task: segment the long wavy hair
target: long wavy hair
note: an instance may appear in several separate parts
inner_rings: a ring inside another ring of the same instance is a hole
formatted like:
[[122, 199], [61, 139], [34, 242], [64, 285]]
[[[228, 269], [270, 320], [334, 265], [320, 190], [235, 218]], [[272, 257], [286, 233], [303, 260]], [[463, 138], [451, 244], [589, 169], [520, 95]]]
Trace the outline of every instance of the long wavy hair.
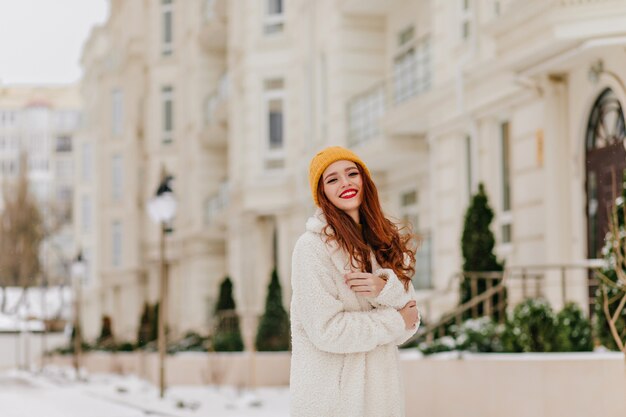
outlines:
[[[372, 266], [370, 258], [370, 250], [374, 253], [377, 262], [384, 268], [392, 269], [397, 276], [403, 283], [405, 290], [408, 290], [411, 279], [415, 272], [415, 251], [418, 240], [411, 230], [409, 226], [399, 227], [384, 216], [380, 203], [377, 188], [367, 173], [359, 163], [355, 163], [362, 179], [362, 202], [359, 208], [359, 215], [361, 223], [361, 229], [347, 213], [333, 205], [323, 192], [323, 183], [320, 177], [317, 190], [319, 204], [328, 222], [323, 231], [328, 241], [335, 241], [349, 256], [351, 266], [361, 271], [372, 272]], [[406, 227], [408, 233], [400, 233]]]

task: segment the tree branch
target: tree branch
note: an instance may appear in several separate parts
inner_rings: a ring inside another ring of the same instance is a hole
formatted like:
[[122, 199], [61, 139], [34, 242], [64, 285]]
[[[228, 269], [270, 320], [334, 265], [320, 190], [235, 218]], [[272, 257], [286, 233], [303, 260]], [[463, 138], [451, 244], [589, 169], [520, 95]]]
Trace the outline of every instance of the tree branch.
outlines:
[[617, 330], [614, 322], [611, 318], [611, 315], [609, 309], [608, 299], [608, 295], [606, 289], [606, 287], [602, 287], [603, 295], [603, 308], [606, 318], [608, 322], [611, 333], [618, 347], [622, 352], [626, 353], [626, 350]]

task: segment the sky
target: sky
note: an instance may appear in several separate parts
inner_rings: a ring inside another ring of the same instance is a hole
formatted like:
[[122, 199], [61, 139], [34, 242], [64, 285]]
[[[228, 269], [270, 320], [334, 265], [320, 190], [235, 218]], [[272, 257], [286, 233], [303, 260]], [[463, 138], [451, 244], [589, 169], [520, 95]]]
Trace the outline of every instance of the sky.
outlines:
[[73, 83], [80, 79], [82, 72], [79, 62], [83, 46], [93, 26], [105, 22], [108, 15], [108, 0], [0, 0], [0, 85], [12, 84], [53, 85]]

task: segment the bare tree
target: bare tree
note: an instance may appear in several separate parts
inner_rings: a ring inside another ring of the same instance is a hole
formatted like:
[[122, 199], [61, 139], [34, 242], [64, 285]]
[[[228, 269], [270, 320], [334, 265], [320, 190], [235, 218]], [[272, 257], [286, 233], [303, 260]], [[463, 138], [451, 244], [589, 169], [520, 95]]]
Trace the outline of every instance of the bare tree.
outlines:
[[[601, 298], [601, 304], [596, 303], [602, 310], [611, 335], [618, 349], [624, 353], [624, 359], [626, 360], [626, 307], [626, 188], [622, 188], [622, 195], [616, 199], [609, 215], [609, 231], [606, 237], [606, 250], [609, 266], [607, 270], [595, 272], [599, 282]], [[614, 173], [612, 173], [613, 195], [616, 195], [617, 186]], [[622, 184], [626, 184], [626, 172], [624, 172]]]
[[[24, 152], [20, 157], [19, 171], [17, 180], [13, 183], [4, 183], [3, 190], [4, 211], [0, 214], [0, 287], [4, 288], [10, 286], [20, 287], [26, 290], [22, 293], [21, 300], [25, 297], [27, 289], [37, 283], [41, 270], [41, 266], [39, 258], [39, 248], [44, 236], [43, 219], [37, 203], [30, 193], [27, 172], [27, 158]], [[0, 311], [6, 311], [6, 295], [0, 307]]]

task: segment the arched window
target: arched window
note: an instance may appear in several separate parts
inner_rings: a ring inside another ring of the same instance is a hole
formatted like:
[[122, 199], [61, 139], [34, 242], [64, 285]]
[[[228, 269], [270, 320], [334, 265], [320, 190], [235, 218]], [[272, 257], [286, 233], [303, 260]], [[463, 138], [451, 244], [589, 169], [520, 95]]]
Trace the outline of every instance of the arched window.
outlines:
[[617, 196], [621, 194], [621, 187], [624, 170], [626, 166], [626, 151], [624, 147], [624, 141], [626, 134], [623, 110], [618, 98], [612, 90], [607, 88], [599, 95], [590, 112], [585, 139], [586, 152], [585, 157], [587, 205], [587, 226], [588, 258], [601, 258], [600, 252], [603, 246], [605, 236], [608, 230], [609, 212]]
[[624, 117], [621, 105], [616, 95], [611, 89], [607, 88], [599, 96], [594, 105], [589, 118], [586, 136], [586, 150], [590, 150], [603, 148], [623, 141], [626, 136]]

